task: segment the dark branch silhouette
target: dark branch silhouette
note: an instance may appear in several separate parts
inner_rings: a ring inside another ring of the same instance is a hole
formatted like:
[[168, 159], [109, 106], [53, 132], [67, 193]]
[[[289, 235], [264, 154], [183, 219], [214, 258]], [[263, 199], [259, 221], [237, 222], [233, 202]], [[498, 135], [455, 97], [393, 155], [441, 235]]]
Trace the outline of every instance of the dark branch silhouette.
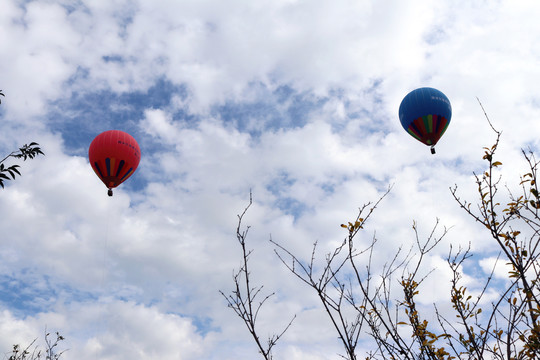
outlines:
[[[17, 150], [12, 152], [1, 160], [0, 161], [0, 186], [4, 189], [4, 181], [14, 180], [17, 175], [21, 176], [19, 169], [20, 166], [16, 164], [8, 166], [5, 166], [4, 162], [10, 158], [21, 159], [25, 161], [28, 159], [32, 159], [39, 155], [44, 155], [38, 143], [32, 142], [24, 145]], [[5, 96], [1, 89], [0, 91], [0, 95]], [[1, 99], [0, 102], [1, 105]]]
[[51, 338], [51, 334], [45, 330], [45, 349], [40, 349], [36, 343], [37, 339], [35, 339], [27, 346], [23, 348], [19, 345], [14, 345], [8, 360], [59, 360], [60, 358], [66, 350], [63, 350], [57, 353], [57, 348], [60, 342], [66, 339], [58, 332], [55, 333], [55, 337]]

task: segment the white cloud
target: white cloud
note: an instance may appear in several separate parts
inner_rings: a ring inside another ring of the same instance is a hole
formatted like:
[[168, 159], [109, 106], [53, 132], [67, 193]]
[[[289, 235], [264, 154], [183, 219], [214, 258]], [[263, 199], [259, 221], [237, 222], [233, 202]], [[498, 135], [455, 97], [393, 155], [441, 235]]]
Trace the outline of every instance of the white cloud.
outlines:
[[[0, 274], [25, 284], [38, 309], [24, 317], [6, 301], [0, 326], [11, 335], [0, 344], [2, 350], [17, 342], [25, 343], [41, 334], [44, 325], [61, 330], [68, 339], [67, 359], [196, 359], [251, 358], [257, 354], [246, 330], [217, 292], [232, 288], [232, 269], [240, 266], [239, 248], [235, 239], [236, 217], [247, 205], [250, 188], [255, 201], [247, 216], [254, 280], [277, 294], [262, 318], [265, 332], [281, 327], [295, 312], [299, 317], [276, 350], [283, 359], [328, 359], [341, 350], [313, 293], [288, 273], [271, 251], [270, 236], [303, 258], [310, 258], [312, 243], [319, 241], [319, 260], [347, 235], [339, 225], [353, 219], [360, 205], [377, 199], [390, 183], [395, 185], [359, 238], [360, 245], [379, 238], [376, 266], [381, 266], [401, 244], [407, 249], [413, 240], [412, 220], [417, 222], [423, 240], [439, 216], [442, 226], [453, 227], [425, 266], [439, 269], [425, 284], [437, 290], [424, 303], [437, 302], [449, 285], [438, 280], [449, 276], [443, 260], [450, 246], [467, 246], [487, 257], [479, 263], [483, 268], [491, 264], [492, 242], [452, 198], [449, 188], [457, 183], [462, 198], [476, 199], [473, 171], [482, 171], [482, 146], [489, 146], [495, 139], [474, 96], [479, 96], [495, 126], [503, 131], [500, 156], [510, 185], [523, 168], [519, 148], [529, 145], [537, 148], [538, 82], [538, 7], [532, 2], [501, 1], [491, 4], [403, 2], [395, 1], [225, 1], [200, 1], [57, 1], [5, 2], [0, 13], [0, 65], [5, 74], [0, 87], [6, 94], [0, 106], [4, 138], [0, 148], [5, 153], [28, 141], [38, 141], [47, 155], [21, 164], [22, 177], [7, 183], [0, 200], [2, 236]], [[91, 126], [76, 117], [87, 108], [69, 112], [65, 129], [47, 114], [53, 107], [60, 113], [72, 94], [146, 93], [159, 80], [183, 88], [173, 91], [171, 103], [159, 108], [147, 103], [121, 104], [111, 107], [111, 122], [118, 127], [136, 124], [144, 148], [136, 186], [122, 185], [111, 199], [83, 156], [91, 139], [72, 152], [63, 143]], [[432, 156], [429, 149], [405, 134], [396, 116], [402, 96], [418, 86], [435, 86], [449, 95], [454, 111], [451, 125]], [[115, 117], [128, 112], [136, 118]]]
[[145, 118], [142, 126], [145, 128], [145, 132], [158, 137], [163, 140], [167, 143], [172, 143], [174, 139], [178, 139], [179, 135], [177, 131], [174, 127], [171, 122], [171, 118], [165, 114], [163, 110], [157, 109], [149, 109], [145, 111]]
[[42, 347], [44, 343], [45, 323], [53, 341], [55, 331], [59, 330], [67, 338], [59, 343], [58, 349], [67, 349], [63, 356], [67, 359], [131, 359], [135, 358], [190, 359], [199, 359], [204, 352], [205, 343], [190, 320], [173, 314], [164, 314], [154, 307], [147, 307], [130, 302], [114, 301], [59, 305], [58, 312], [44, 313], [28, 318], [23, 322], [15, 319], [5, 310], [3, 317], [11, 329], [6, 328], [4, 333], [9, 334], [8, 341], [4, 345], [15, 343], [29, 344], [34, 338], [38, 338], [36, 344]]

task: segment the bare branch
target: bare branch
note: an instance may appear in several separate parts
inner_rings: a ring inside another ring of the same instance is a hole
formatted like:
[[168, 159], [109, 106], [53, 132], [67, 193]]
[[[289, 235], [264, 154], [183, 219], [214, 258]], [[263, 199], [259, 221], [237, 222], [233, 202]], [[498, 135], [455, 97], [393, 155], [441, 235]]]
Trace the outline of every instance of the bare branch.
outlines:
[[238, 271], [233, 273], [233, 280], [235, 288], [229, 296], [220, 290], [221, 295], [226, 299], [228, 305], [243, 321], [255, 342], [263, 358], [267, 360], [272, 359], [272, 350], [279, 340], [290, 327], [296, 316], [291, 319], [286, 326], [280, 333], [269, 336], [265, 346], [261, 340], [256, 324], [260, 312], [263, 306], [275, 293], [271, 293], [263, 296], [262, 300], [258, 301], [264, 285], [253, 287], [251, 284], [251, 274], [249, 270], [249, 260], [252, 250], [247, 250], [246, 241], [250, 227], [242, 228], [242, 222], [244, 217], [253, 203], [252, 193], [250, 190], [250, 196], [249, 203], [244, 210], [238, 217], [238, 224], [236, 232], [237, 240], [241, 247], [242, 251], [242, 265]]

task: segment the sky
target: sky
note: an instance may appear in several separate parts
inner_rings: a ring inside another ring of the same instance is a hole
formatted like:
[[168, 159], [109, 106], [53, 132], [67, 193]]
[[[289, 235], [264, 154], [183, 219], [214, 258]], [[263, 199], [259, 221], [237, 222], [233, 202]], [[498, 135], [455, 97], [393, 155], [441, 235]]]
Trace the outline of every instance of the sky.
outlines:
[[[201, 359], [256, 359], [259, 355], [250, 335], [218, 291], [233, 291], [232, 273], [241, 266], [241, 251], [235, 236], [238, 218], [253, 195], [253, 204], [243, 220], [248, 229], [253, 282], [276, 294], [263, 308], [260, 320], [262, 338], [283, 328], [295, 314], [297, 318], [275, 348], [275, 359], [337, 359], [342, 347], [314, 292], [289, 273], [274, 253], [270, 238], [304, 259], [310, 258], [313, 243], [317, 241], [320, 260], [348, 235], [340, 225], [354, 219], [363, 204], [375, 201], [392, 186], [358, 239], [362, 243], [378, 238], [373, 266], [380, 266], [400, 248], [414, 245], [413, 220], [417, 224], [420, 237], [426, 238], [437, 221], [451, 231], [425, 261], [425, 272], [435, 269], [426, 281], [422, 301], [427, 305], [448, 299], [449, 271], [444, 263], [450, 246], [471, 246], [474, 256], [465, 279], [473, 290], [486, 277], [495, 256], [492, 240], [456, 203], [449, 189], [457, 184], [460, 196], [476, 202], [474, 173], [484, 171], [483, 148], [496, 140], [478, 102], [479, 98], [495, 127], [502, 132], [499, 159], [503, 164], [504, 181], [512, 189], [526, 168], [520, 149], [538, 150], [540, 127], [540, 44], [540, 6], [537, 1], [311, 0], [3, 0], [0, 9], [0, 87], [5, 95], [0, 106], [1, 153], [6, 155], [25, 143], [38, 142], [46, 156], [20, 163], [22, 176], [0, 189], [0, 356], [8, 353], [14, 343], [27, 344], [47, 331], [59, 331], [66, 337], [64, 360]], [[436, 148], [436, 154], [404, 132], [398, 117], [399, 104], [408, 91], [425, 86], [440, 89], [450, 100], [453, 112], [451, 124]], [[129, 132], [140, 145], [142, 156], [138, 171], [108, 198], [106, 188], [95, 175], [87, 159], [89, 145], [96, 135], [111, 128]]]

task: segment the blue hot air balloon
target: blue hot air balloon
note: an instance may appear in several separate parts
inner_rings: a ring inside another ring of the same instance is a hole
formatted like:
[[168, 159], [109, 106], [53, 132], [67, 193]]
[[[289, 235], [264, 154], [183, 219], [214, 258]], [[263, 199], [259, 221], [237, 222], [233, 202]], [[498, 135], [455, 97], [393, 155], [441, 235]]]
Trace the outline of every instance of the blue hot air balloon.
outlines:
[[431, 153], [435, 153], [434, 147], [446, 130], [450, 122], [452, 113], [451, 105], [449, 99], [440, 91], [436, 89], [427, 87], [423, 87], [412, 91], [404, 97], [399, 108], [399, 115], [400, 121], [404, 129], [412, 136], [421, 142], [431, 147]]

